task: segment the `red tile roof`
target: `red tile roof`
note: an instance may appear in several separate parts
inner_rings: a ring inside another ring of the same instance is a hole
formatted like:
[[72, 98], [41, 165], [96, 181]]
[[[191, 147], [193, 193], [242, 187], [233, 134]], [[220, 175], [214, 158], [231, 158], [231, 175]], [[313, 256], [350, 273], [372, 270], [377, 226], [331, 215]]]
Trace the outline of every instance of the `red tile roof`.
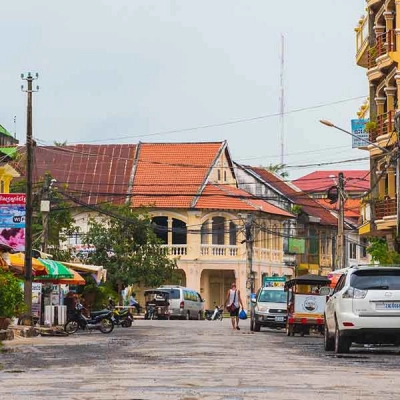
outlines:
[[303, 212], [309, 215], [320, 219], [320, 223], [324, 225], [337, 225], [337, 218], [329, 211], [328, 207], [324, 207], [323, 205], [318, 203], [313, 199], [293, 185], [284, 181], [282, 178], [275, 174], [262, 168], [256, 167], [244, 166], [247, 170], [251, 170], [265, 182], [269, 184], [271, 187], [276, 188], [279, 192], [285, 196], [293, 203], [301, 206]]
[[[321, 192], [325, 191], [335, 184], [339, 172], [343, 172], [345, 180], [345, 189], [349, 192], [365, 192], [370, 188], [369, 171], [367, 170], [346, 170], [342, 171], [332, 170], [326, 171], [315, 171], [293, 181], [294, 184], [302, 190], [309, 193]], [[331, 174], [336, 178], [330, 178]]]
[[[345, 217], [347, 218], [358, 219], [360, 216], [360, 208], [361, 200], [359, 199], [347, 199], [345, 203], [344, 212]], [[335, 211], [339, 208], [337, 203], [330, 204], [330, 202], [325, 199], [315, 199], [316, 201], [324, 207]]]
[[83, 144], [81, 145], [53, 146], [40, 146], [34, 148], [34, 180], [40, 180], [48, 171], [56, 179], [59, 189], [67, 184], [67, 191], [75, 197], [88, 204], [97, 204], [103, 202], [119, 202], [124, 201], [128, 192], [129, 182], [132, 170], [136, 144], [121, 144], [93, 145]]
[[213, 143], [140, 143], [138, 151], [138, 157], [133, 184], [132, 196], [132, 203], [133, 207], [152, 206], [159, 208], [190, 208], [206, 179], [210, 169], [217, 157], [225, 146], [226, 142], [215, 142]]
[[294, 218], [294, 215], [263, 200], [256, 198], [252, 195], [240, 189], [229, 185], [207, 184], [195, 206], [196, 209], [218, 209], [242, 211], [258, 211], [271, 214]]

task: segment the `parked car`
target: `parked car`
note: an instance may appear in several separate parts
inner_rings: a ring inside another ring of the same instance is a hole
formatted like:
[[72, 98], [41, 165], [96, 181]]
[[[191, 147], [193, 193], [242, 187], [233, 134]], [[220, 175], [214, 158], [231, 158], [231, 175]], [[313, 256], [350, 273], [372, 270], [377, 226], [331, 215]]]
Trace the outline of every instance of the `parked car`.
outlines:
[[176, 318], [187, 319], [185, 320], [194, 319], [199, 319], [199, 320], [204, 318], [204, 301], [201, 296], [198, 292], [192, 289], [180, 286], [168, 285], [162, 285], [158, 289], [168, 290], [170, 294], [169, 299], [170, 304], [169, 309], [170, 315], [170, 319]]
[[325, 311], [324, 346], [326, 351], [334, 351], [338, 353], [348, 353], [352, 343], [367, 344], [400, 344], [400, 267], [370, 266], [358, 266], [349, 268], [339, 279], [332, 293], [327, 302]]
[[283, 328], [286, 326], [287, 316], [287, 292], [284, 291], [284, 286], [279, 287], [264, 287], [258, 290], [255, 297], [251, 299], [252, 307], [251, 307], [250, 330], [258, 332], [261, 327], [279, 328]]

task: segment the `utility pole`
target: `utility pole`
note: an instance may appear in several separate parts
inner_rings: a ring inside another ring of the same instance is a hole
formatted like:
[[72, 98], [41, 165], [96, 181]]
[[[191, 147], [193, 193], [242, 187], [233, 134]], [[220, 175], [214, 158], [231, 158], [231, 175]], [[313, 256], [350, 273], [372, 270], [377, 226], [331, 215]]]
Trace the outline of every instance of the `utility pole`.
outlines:
[[345, 252], [344, 233], [344, 205], [345, 201], [344, 184], [344, 176], [342, 172], [338, 173], [338, 201], [339, 205], [338, 216], [338, 224], [337, 247], [337, 253], [336, 251], [337, 262], [334, 269], [340, 269], [344, 267], [344, 256]]
[[26, 77], [22, 73], [20, 78], [27, 82], [27, 88], [26, 90], [22, 84], [21, 90], [27, 93], [27, 119], [26, 142], [26, 205], [25, 228], [25, 272], [24, 293], [24, 297], [26, 308], [26, 313], [30, 318], [32, 314], [32, 230], [33, 200], [32, 192], [33, 184], [33, 147], [34, 145], [32, 135], [32, 93], [38, 91], [39, 87], [37, 87], [35, 91], [32, 84], [34, 80], [38, 79], [38, 74], [36, 74], [34, 78], [29, 71]]
[[49, 199], [50, 191], [53, 181], [49, 182], [50, 176], [46, 174], [43, 184], [43, 189], [42, 198], [40, 206], [40, 210], [42, 214], [42, 218], [43, 232], [41, 243], [41, 248], [42, 252], [47, 253], [48, 241], [49, 217], [50, 207], [50, 203]]
[[253, 263], [253, 247], [254, 243], [253, 230], [253, 220], [254, 216], [252, 214], [248, 214], [245, 224], [245, 232], [246, 252], [247, 256], [246, 259], [247, 281], [247, 286], [246, 284], [247, 292], [247, 304], [248, 310], [250, 310], [251, 300], [251, 296], [254, 291], [254, 286]]

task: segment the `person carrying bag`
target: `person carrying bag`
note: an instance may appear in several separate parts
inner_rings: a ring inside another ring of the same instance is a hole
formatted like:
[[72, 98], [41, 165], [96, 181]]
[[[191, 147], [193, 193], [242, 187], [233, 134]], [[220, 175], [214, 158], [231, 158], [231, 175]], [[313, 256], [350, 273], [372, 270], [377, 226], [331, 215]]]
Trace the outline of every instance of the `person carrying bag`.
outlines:
[[232, 326], [232, 329], [240, 330], [239, 325], [239, 314], [240, 306], [244, 309], [240, 293], [240, 291], [236, 289], [236, 284], [232, 282], [231, 289], [228, 290], [225, 305], [227, 310], [230, 314]]

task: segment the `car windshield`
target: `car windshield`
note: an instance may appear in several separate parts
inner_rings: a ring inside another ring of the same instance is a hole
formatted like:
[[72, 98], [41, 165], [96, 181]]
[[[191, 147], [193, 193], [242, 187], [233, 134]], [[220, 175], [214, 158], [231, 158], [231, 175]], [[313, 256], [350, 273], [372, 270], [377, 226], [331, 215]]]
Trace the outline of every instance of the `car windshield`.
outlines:
[[366, 270], [358, 271], [351, 276], [350, 285], [355, 288], [363, 290], [400, 290], [400, 270], [392, 270], [388, 269], [387, 271], [381, 270], [372, 270], [370, 271]]
[[282, 303], [286, 303], [287, 299], [287, 293], [282, 290], [277, 291], [269, 290], [262, 290], [259, 295], [258, 301], [261, 302]]

